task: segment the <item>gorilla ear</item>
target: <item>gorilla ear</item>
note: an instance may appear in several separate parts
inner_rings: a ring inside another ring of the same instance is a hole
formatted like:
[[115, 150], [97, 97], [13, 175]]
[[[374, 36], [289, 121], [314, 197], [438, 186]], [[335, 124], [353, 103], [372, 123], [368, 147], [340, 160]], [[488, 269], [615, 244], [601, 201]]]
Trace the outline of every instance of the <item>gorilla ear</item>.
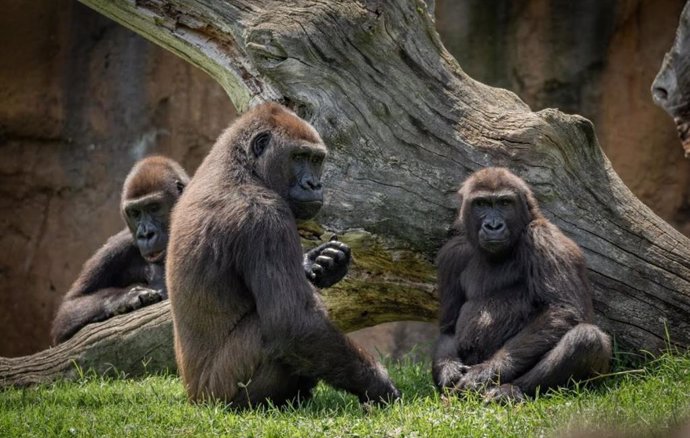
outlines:
[[253, 153], [255, 157], [261, 156], [268, 145], [271, 139], [271, 131], [265, 131], [257, 134], [251, 141], [251, 148]]
[[176, 180], [175, 182], [177, 190], [178, 190], [178, 194], [182, 194], [183, 191], [185, 187], [185, 185], [182, 181]]

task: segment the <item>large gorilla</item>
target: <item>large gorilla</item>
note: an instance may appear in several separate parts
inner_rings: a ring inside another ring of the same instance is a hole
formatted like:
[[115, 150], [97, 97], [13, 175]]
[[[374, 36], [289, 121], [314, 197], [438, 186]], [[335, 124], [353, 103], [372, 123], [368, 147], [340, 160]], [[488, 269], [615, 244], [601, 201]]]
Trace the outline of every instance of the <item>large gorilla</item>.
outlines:
[[236, 407], [254, 406], [270, 399], [277, 406], [289, 400], [308, 398], [318, 379], [356, 394], [362, 402], [395, 400], [399, 394], [382, 367], [351, 342], [331, 324], [316, 292], [304, 276], [296, 219], [312, 218], [322, 206], [321, 167], [328, 151], [313, 127], [282, 106], [269, 102], [253, 108], [236, 121], [218, 140], [198, 170], [173, 213], [169, 251], [167, 284], [172, 305], [177, 363], [190, 400], [220, 399]]
[[440, 334], [433, 360], [433, 378], [439, 389], [460, 392], [471, 389], [485, 390], [486, 400], [521, 399], [526, 394], [565, 384], [572, 378], [581, 379], [608, 370], [611, 354], [610, 338], [592, 323], [592, 292], [587, 276], [583, 254], [576, 244], [542, 216], [532, 192], [525, 182], [504, 168], [486, 168], [468, 177], [459, 191], [461, 206], [456, 226], [458, 234], [441, 249], [438, 258], [438, 287], [440, 295]]

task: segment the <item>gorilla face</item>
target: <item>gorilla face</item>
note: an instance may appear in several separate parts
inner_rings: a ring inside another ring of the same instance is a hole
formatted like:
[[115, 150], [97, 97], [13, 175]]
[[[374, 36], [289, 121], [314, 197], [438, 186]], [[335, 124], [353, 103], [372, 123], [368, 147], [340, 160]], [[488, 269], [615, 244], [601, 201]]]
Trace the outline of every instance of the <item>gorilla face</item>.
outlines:
[[320, 209], [323, 203], [323, 193], [321, 181], [320, 181], [325, 154], [321, 150], [302, 146], [294, 149], [291, 154], [289, 162], [290, 165], [291, 181], [288, 193], [288, 202], [293, 213], [297, 219], [309, 219], [316, 215]]
[[251, 150], [257, 162], [257, 168], [259, 175], [267, 186], [282, 196], [288, 203], [296, 219], [308, 219], [314, 217], [322, 207], [323, 201], [323, 193], [321, 179], [323, 164], [326, 157], [326, 150], [323, 144], [283, 139], [277, 135], [273, 135], [269, 130], [256, 135], [251, 142]]
[[176, 200], [170, 198], [163, 192], [157, 192], [137, 199], [125, 201], [123, 211], [125, 220], [129, 228], [143, 258], [150, 263], [163, 263], [168, 239], [168, 227], [170, 212]]
[[480, 194], [471, 200], [471, 216], [475, 227], [473, 231], [477, 236], [477, 241], [480, 248], [490, 254], [495, 255], [507, 252], [514, 244], [515, 236], [519, 233], [516, 208], [517, 202], [517, 196], [513, 193], [505, 192], [487, 193]]

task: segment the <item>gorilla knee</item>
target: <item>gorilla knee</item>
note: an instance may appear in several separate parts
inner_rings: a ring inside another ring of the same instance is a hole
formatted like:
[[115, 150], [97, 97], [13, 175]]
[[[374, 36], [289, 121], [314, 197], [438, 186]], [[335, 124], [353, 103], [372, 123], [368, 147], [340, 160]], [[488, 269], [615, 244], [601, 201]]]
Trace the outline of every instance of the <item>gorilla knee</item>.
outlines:
[[601, 373], [606, 373], [609, 369], [612, 350], [610, 337], [593, 324], [581, 323], [576, 326], [565, 335], [564, 340], [574, 347], [574, 358], [584, 364], [588, 372]]

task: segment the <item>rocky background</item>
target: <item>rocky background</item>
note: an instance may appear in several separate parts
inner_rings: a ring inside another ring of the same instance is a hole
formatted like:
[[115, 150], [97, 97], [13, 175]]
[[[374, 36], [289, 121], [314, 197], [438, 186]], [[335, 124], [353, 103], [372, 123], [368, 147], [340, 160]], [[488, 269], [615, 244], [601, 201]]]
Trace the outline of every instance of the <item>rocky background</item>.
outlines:
[[[107, 238], [124, 226], [118, 213], [119, 189], [133, 162], [150, 153], [163, 153], [180, 161], [192, 173], [222, 129], [232, 120], [236, 113], [221, 88], [201, 71], [72, 0], [4, 0], [0, 17], [0, 289], [0, 356], [19, 356], [47, 347], [50, 322], [56, 308], [85, 261]], [[601, 143], [617, 172], [637, 196], [684, 233], [690, 236], [690, 160], [685, 160], [671, 120], [652, 103], [649, 89], [666, 50], [671, 46], [683, 0], [582, 0], [578, 2], [537, 0], [436, 0], [437, 26], [447, 47], [471, 76], [485, 83], [513, 90], [535, 110], [552, 106], [593, 119]], [[393, 323], [353, 334], [380, 352], [398, 356], [414, 343], [422, 343], [417, 354], [424, 354], [435, 331], [431, 325]]]

